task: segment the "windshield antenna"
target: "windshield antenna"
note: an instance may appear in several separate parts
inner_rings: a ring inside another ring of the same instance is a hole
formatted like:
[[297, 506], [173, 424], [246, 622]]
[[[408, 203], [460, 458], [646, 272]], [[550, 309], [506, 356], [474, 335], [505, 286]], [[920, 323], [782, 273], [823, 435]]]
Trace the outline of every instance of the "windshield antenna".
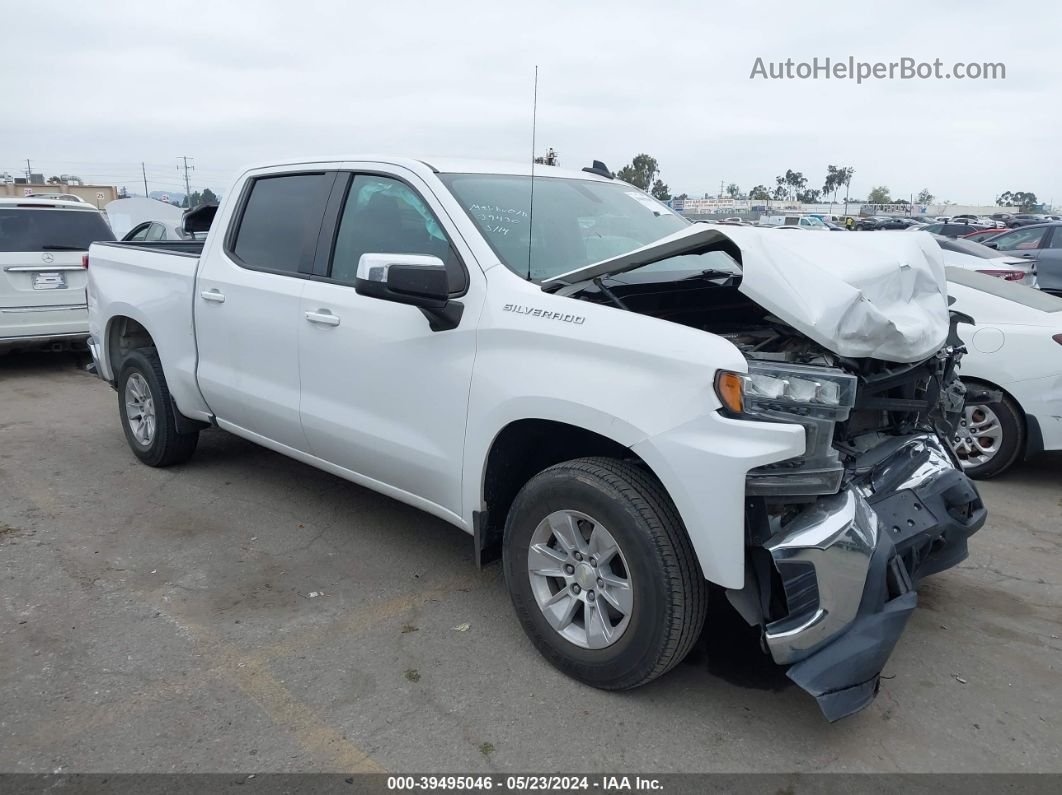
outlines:
[[529, 234], [528, 249], [527, 272], [527, 280], [531, 282], [532, 276], [532, 251], [533, 217], [534, 183], [536, 154], [537, 97], [538, 65], [535, 65], [533, 104], [532, 131], [532, 148], [531, 179], [529, 209]]

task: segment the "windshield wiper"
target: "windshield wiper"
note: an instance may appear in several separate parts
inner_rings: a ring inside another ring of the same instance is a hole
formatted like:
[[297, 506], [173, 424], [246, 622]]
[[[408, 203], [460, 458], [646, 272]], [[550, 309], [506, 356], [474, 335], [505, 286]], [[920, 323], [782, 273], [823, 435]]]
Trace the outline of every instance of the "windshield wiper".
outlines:
[[40, 249], [46, 251], [50, 250], [63, 251], [86, 251], [88, 246], [83, 246], [60, 244], [47, 244], [40, 246]]
[[684, 278], [687, 280], [701, 278], [722, 278], [720, 277], [733, 278], [742, 274], [731, 271], [718, 269], [705, 269]]

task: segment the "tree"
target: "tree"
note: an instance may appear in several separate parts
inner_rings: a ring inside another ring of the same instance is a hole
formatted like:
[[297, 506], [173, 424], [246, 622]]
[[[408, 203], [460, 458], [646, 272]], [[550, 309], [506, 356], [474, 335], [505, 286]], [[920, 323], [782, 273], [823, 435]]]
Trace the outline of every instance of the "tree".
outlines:
[[658, 161], [650, 155], [642, 153], [634, 157], [631, 164], [623, 167], [617, 174], [617, 178], [643, 190], [649, 190], [650, 186], [654, 186], [654, 181], [659, 173]]
[[[787, 191], [784, 185], [784, 181], [774, 189], [773, 194], [773, 198], [778, 201], [785, 200], [787, 197]], [[780, 177], [776, 179], [783, 180]]]
[[1023, 211], [1027, 212], [1036, 208], [1039, 206], [1039, 202], [1034, 192], [1016, 191], [1017, 192], [1006, 191], [997, 198], [997, 204], [1001, 206], [1018, 206]]
[[671, 197], [668, 186], [659, 179], [656, 179], [652, 187], [650, 192], [653, 197], [661, 201], [668, 201]]
[[877, 186], [871, 190], [867, 197], [867, 203], [874, 204], [890, 204], [892, 201], [889, 188], [886, 186]]
[[789, 195], [794, 198], [797, 198], [800, 192], [803, 191], [807, 184], [807, 180], [801, 172], [796, 172], [788, 168], [784, 177], [784, 183], [789, 187]]
[[683, 193], [673, 198], [680, 200], [685, 200], [689, 198], [688, 194], [687, 193]]
[[62, 184], [62, 180], [57, 176], [51, 176], [46, 180], [46, 184], [53, 185], [57, 185]]
[[820, 191], [812, 189], [808, 189], [797, 192], [797, 200], [802, 203], [813, 204], [819, 203], [821, 199]]
[[924, 188], [917, 194], [916, 199], [917, 203], [923, 205], [931, 205], [936, 197], [926, 188]]
[[771, 197], [769, 189], [763, 185], [757, 185], [749, 191], [749, 198], [753, 200], [770, 200]]
[[843, 186], [848, 186], [854, 173], [854, 168], [845, 166], [837, 166], [830, 164], [827, 168], [827, 173], [822, 192], [825, 195], [831, 195], [831, 203], [836, 201], [836, 196], [839, 190]]
[[206, 204], [215, 204], [219, 202], [219, 198], [210, 188], [204, 188], [201, 195], [200, 202]]
[[734, 183], [730, 183], [726, 188], [726, 193], [729, 197], [733, 198], [737, 198], [741, 195], [741, 191], [739, 186]]

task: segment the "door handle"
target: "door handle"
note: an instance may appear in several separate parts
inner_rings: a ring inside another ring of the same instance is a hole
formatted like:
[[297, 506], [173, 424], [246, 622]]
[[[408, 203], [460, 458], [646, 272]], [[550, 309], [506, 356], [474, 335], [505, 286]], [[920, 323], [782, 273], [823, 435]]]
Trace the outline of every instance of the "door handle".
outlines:
[[201, 298], [204, 300], [217, 303], [225, 303], [225, 296], [219, 291], [215, 289], [201, 292]]
[[341, 325], [339, 316], [333, 314], [329, 311], [323, 309], [316, 312], [305, 312], [305, 317], [307, 321], [320, 325], [335, 326]]
[[1024, 253], [1020, 254], [1021, 257], [1026, 258], [1035, 258], [1037, 253], [1033, 252], [1027, 252], [1029, 253]]

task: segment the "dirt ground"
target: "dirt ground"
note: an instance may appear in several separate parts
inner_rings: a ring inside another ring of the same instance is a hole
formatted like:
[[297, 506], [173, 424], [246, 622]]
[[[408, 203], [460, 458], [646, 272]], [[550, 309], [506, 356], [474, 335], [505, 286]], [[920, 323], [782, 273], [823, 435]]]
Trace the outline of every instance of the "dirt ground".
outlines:
[[655, 772], [736, 771], [1062, 771], [1062, 455], [1043, 456], [981, 487], [992, 515], [961, 566], [923, 583], [918, 610], [885, 670], [880, 696], [868, 710], [831, 726], [822, 718], [814, 702], [760, 656], [754, 640], [717, 610], [711, 618], [715, 632], [675, 671], [643, 689], [620, 694], [595, 691], [562, 676], [537, 654], [513, 617], [498, 565], [476, 570], [469, 537], [439, 520], [223, 433], [207, 432], [190, 464], [163, 471], [144, 467], [131, 456], [118, 423], [115, 393], [66, 355], [0, 357], [0, 771], [506, 771]]

